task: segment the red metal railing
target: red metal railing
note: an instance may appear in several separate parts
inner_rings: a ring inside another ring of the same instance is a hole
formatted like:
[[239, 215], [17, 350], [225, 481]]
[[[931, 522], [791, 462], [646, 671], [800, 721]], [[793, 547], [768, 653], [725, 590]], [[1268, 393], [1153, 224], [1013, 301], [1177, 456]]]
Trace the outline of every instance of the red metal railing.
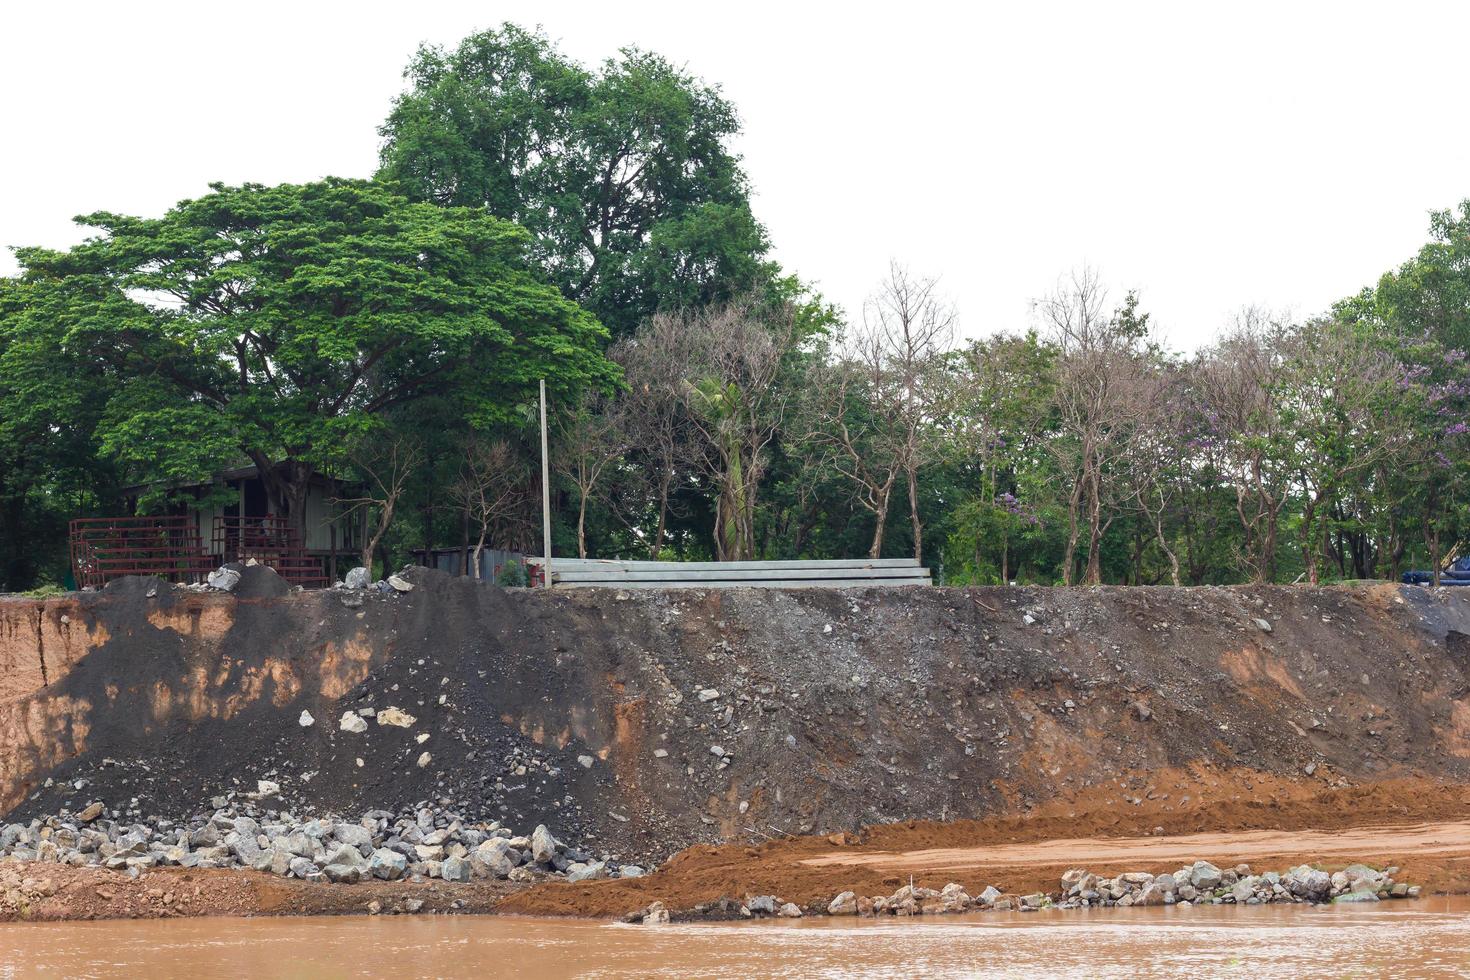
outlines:
[[70, 551], [74, 576], [79, 588], [100, 588], [110, 581], [128, 575], [152, 575], [179, 582], [200, 582], [218, 563], [214, 557], [205, 553], [195, 517], [188, 515], [167, 516], [84, 518], [73, 519], [69, 525]]
[[69, 531], [72, 571], [79, 588], [100, 588], [115, 579], [130, 575], [152, 575], [176, 582], [195, 583], [204, 581], [208, 573], [224, 563], [255, 560], [272, 568], [290, 583], [308, 588], [329, 586], [321, 560], [307, 553], [298, 531], [286, 519], [274, 516], [247, 518], [216, 517], [211, 550], [206, 552], [195, 515], [167, 516], [81, 518], [70, 520]]
[[267, 515], [258, 517], [216, 517], [213, 530], [213, 550], [227, 562], [242, 562], [253, 559], [270, 567], [289, 582], [308, 588], [323, 587], [330, 584], [319, 558], [310, 555], [303, 544], [299, 530], [284, 517]]

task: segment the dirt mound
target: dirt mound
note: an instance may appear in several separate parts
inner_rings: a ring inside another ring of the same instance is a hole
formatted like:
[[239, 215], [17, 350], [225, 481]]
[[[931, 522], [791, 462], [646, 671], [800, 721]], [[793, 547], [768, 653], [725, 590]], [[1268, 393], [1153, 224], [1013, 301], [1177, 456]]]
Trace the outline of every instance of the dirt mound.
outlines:
[[[1346, 588], [741, 590], [657, 592], [505, 590], [417, 569], [411, 593], [319, 591], [284, 594], [247, 574], [236, 594], [202, 593], [142, 579], [52, 601], [0, 600], [0, 799], [16, 819], [100, 801], [143, 815], [184, 816], [220, 793], [256, 793], [259, 779], [279, 783], [281, 808], [347, 814], [446, 800], [471, 819], [498, 819], [523, 832], [538, 822], [631, 859], [661, 859], [689, 844], [775, 839], [913, 820], [1025, 815], [1057, 836], [1077, 836], [1138, 812], [1175, 833], [1208, 807], [1236, 810], [1239, 827], [1271, 802], [1398, 777], [1470, 778], [1469, 596], [1410, 587]], [[368, 723], [361, 733], [338, 727], [349, 709]], [[388, 707], [413, 718], [404, 726], [379, 723]], [[1058, 799], [1073, 801], [1073, 817], [1049, 808]], [[1210, 780], [1229, 782], [1235, 797], [1211, 791]], [[1057, 830], [1084, 811], [1092, 824]]]

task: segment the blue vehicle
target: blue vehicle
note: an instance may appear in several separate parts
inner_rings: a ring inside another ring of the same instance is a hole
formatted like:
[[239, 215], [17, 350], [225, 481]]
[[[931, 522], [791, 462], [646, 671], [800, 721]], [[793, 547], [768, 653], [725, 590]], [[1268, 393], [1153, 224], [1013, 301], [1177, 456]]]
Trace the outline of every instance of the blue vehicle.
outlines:
[[[1470, 555], [1457, 559], [1440, 573], [1440, 586], [1470, 586]], [[1411, 570], [1402, 574], [1402, 582], [1406, 584], [1421, 585], [1433, 585], [1433, 572], [1418, 570]]]

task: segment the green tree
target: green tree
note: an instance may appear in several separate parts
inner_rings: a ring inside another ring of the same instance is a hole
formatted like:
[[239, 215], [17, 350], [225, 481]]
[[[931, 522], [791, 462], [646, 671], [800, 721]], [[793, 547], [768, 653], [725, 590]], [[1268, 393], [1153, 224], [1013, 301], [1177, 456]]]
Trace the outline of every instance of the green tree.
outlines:
[[525, 260], [530, 242], [524, 230], [479, 210], [414, 203], [373, 182], [330, 179], [302, 185], [222, 187], [151, 220], [99, 212], [79, 220], [102, 233], [68, 252], [20, 249], [27, 279], [49, 282], [44, 300], [20, 311], [20, 329], [50, 330], [69, 351], [106, 364], [118, 383], [106, 399], [97, 427], [102, 453], [135, 469], [138, 478], [198, 478], [242, 454], [257, 464], [277, 507], [299, 521], [311, 475], [340, 461], [341, 449], [380, 427], [388, 414], [430, 396], [451, 401], [459, 418], [481, 426], [509, 416], [543, 376], [559, 394], [615, 384], [616, 369], [600, 354], [607, 334], [592, 316], [557, 294]]
[[408, 85], [382, 127], [381, 177], [413, 198], [449, 206], [476, 206], [529, 228], [536, 239], [535, 252], [565, 296], [586, 306], [618, 337], [625, 336], [656, 310], [725, 301], [773, 276], [765, 232], [750, 213], [748, 181], [729, 143], [740, 129], [736, 112], [720, 92], [655, 54], [629, 48], [592, 71], [566, 58], [544, 34], [509, 25], [465, 38], [455, 50], [422, 47], [406, 70]]
[[106, 495], [115, 482], [112, 467], [98, 458], [96, 443], [100, 409], [116, 385], [105, 364], [66, 344], [58, 325], [34, 315], [55, 301], [56, 284], [45, 280], [0, 279], [0, 592], [24, 589], [39, 581], [62, 581], [67, 563], [64, 546], [67, 519], [96, 512], [99, 493]]

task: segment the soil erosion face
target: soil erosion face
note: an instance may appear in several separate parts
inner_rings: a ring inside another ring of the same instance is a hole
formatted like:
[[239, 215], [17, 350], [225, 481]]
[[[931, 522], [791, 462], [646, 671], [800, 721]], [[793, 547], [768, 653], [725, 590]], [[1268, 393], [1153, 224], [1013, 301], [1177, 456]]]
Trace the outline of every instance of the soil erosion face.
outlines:
[[[282, 808], [345, 814], [447, 799], [467, 814], [522, 827], [544, 822], [565, 838], [589, 840], [625, 858], [662, 858], [690, 844], [824, 834], [913, 819], [946, 820], [1041, 812], [1055, 800], [1077, 800], [1094, 814], [1137, 812], [1172, 830], [1224, 800], [1201, 775], [1170, 784], [1159, 773], [1245, 773], [1253, 782], [1228, 793], [1265, 806], [1309, 786], [1314, 793], [1401, 776], [1463, 781], [1470, 766], [1470, 596], [1412, 588], [993, 589], [749, 590], [651, 592], [503, 590], [418, 569], [410, 594], [290, 593], [265, 569], [249, 569], [236, 594], [204, 594], [145, 579], [124, 580], [99, 593], [42, 601], [0, 599], [0, 804], [16, 820], [102, 800], [144, 815], [183, 816], [224, 792], [252, 792], [261, 778], [280, 783]], [[343, 712], [394, 707], [414, 717], [412, 727], [370, 724], [364, 733], [339, 729]]]

